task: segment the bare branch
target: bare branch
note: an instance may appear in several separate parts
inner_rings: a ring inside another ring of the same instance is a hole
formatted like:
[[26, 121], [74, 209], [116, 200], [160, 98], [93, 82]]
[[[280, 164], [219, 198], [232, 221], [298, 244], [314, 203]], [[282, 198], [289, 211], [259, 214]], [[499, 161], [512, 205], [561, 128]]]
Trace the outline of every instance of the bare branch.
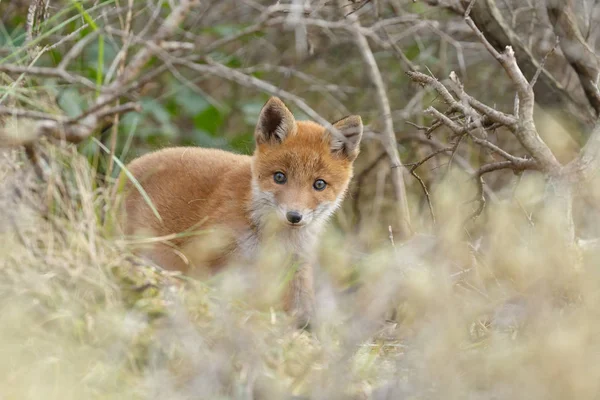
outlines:
[[[445, 86], [437, 79], [419, 72], [410, 71], [406, 73], [413, 81], [427, 85], [428, 85], [435, 89], [450, 107], [461, 111], [466, 115], [470, 114], [463, 104], [455, 99]], [[494, 109], [475, 99], [471, 96], [465, 93], [455, 74], [450, 74], [453, 76], [453, 80], [460, 85], [461, 92], [460, 93], [461, 97], [464, 97], [471, 106], [493, 121], [508, 126], [513, 126], [517, 123], [517, 119], [513, 116]]]
[[270, 83], [250, 75], [247, 75], [237, 70], [216, 62], [208, 57], [206, 60], [208, 64], [196, 64], [182, 59], [174, 61], [197, 72], [213, 74], [232, 81], [247, 87], [258, 88], [272, 94], [280, 97], [293, 103], [311, 118], [326, 127], [332, 128], [331, 123], [325, 119], [307, 104], [303, 99], [276, 86]]
[[87, 46], [100, 35], [101, 31], [102, 30], [98, 29], [88, 34], [82, 39], [76, 42], [76, 43], [65, 55], [59, 64], [57, 69], [61, 71], [65, 71], [66, 69], [74, 59], [78, 57]]
[[[539, 79], [534, 88], [537, 102], [543, 107], [559, 111], [562, 117], [583, 127], [591, 127], [595, 119], [593, 111], [587, 104], [583, 104], [574, 97], [551, 73], [544, 69], [514, 31], [504, 19], [496, 4], [496, 0], [478, 0], [472, 4], [472, 8], [469, 16], [491, 45], [498, 51], [503, 51], [508, 45], [513, 47], [518, 64], [526, 77], [533, 77], [539, 71]], [[443, 7], [459, 15], [463, 15], [466, 7], [471, 4], [471, 0], [460, 0], [454, 1], [424, 0], [429, 5]]]
[[13, 108], [2, 106], [0, 106], [0, 115], [4, 115], [21, 118], [25, 118], [37, 120], [48, 120], [55, 121], [61, 123], [66, 122], [66, 118], [61, 116], [49, 114], [47, 113], [29, 110], [25, 110]]
[[377, 93], [377, 101], [379, 109], [383, 119], [384, 127], [382, 142], [384, 146], [391, 165], [391, 173], [397, 205], [397, 215], [400, 234], [402, 239], [406, 239], [412, 235], [412, 230], [404, 180], [401, 167], [402, 163], [398, 153], [393, 125], [391, 110], [384, 82], [373, 54], [366, 38], [361, 32], [361, 27], [356, 15], [352, 14], [347, 17], [353, 29], [353, 34], [354, 40], [364, 60], [368, 73]]
[[600, 66], [598, 58], [581, 33], [577, 24], [577, 19], [573, 10], [573, 0], [549, 0], [547, 7], [548, 15], [557, 36], [561, 38], [561, 48], [567, 60], [576, 72], [588, 100], [591, 105], [594, 109], [597, 116], [600, 116], [600, 92], [597, 85], [600, 74]]
[[[463, 85], [454, 71], [450, 72], [450, 80], [455, 84], [451, 86], [452, 89], [462, 102], [467, 104], [489, 119], [489, 120], [508, 127], [513, 127], [517, 122], [517, 118], [513, 115], [507, 114], [485, 104], [474, 98], [465, 92]], [[470, 112], [464, 114], [474, 117], [477, 115], [470, 110], [465, 110]]]
[[430, 114], [447, 126], [456, 134], [459, 135], [465, 133], [465, 128], [459, 124], [453, 121], [448, 117], [433, 107], [429, 107], [424, 111], [426, 114]]
[[128, 102], [130, 103], [121, 104], [101, 111], [97, 114], [100, 119], [111, 116], [118, 116], [118, 115], [134, 111], [139, 112], [142, 110], [139, 104], [134, 102]]
[[228, 36], [214, 41], [202, 49], [202, 53], [205, 55], [225, 45], [240, 39], [241, 38], [258, 32], [267, 25], [275, 25], [284, 22], [285, 18], [281, 17], [273, 17], [274, 9], [268, 9], [259, 19], [256, 23], [248, 27], [233, 35]]
[[430, 195], [427, 187], [424, 181], [423, 180], [416, 172], [412, 167], [409, 171], [411, 174], [419, 183], [424, 193], [428, 206], [432, 220], [432, 224], [435, 225], [436, 223], [436, 219]]
[[539, 136], [534, 121], [534, 115], [535, 98], [532, 86], [529, 83], [518, 66], [512, 47], [507, 46], [503, 54], [498, 53], [481, 32], [474, 23], [468, 14], [464, 19], [495, 59], [501, 64], [511, 81], [515, 84], [519, 98], [519, 104], [518, 123], [513, 132], [519, 141], [528, 152], [539, 164], [540, 169], [551, 174], [556, 174], [562, 167], [552, 152]]
[[542, 60], [538, 69], [533, 77], [530, 82], [530, 86], [534, 86], [541, 73], [544, 69], [545, 64], [550, 55], [552, 55], [555, 51], [559, 44], [560, 40], [558, 36], [557, 35], [556, 40], [554, 46], [552, 47], [550, 51], [548, 51]]
[[452, 106], [456, 104], [456, 100], [443, 84], [435, 78], [419, 72], [411, 71], [406, 71], [407, 75], [415, 82], [420, 83], [424, 85], [428, 85], [435, 89], [440, 95], [446, 104]]
[[523, 166], [524, 168], [528, 167], [524, 164], [530, 164], [531, 159], [517, 157], [512, 155], [499, 147], [492, 143], [487, 140], [479, 138], [469, 132], [469, 136], [473, 142], [479, 145], [488, 149], [504, 158], [505, 160], [510, 161], [514, 164], [518, 166]]
[[483, 175], [495, 171], [506, 169], [512, 169], [516, 174], [527, 169], [537, 169], [534, 160], [527, 160], [527, 162], [519, 166], [515, 165], [512, 161], [502, 161], [485, 165], [478, 169], [475, 174], [475, 178], [478, 185], [477, 194], [474, 200], [480, 202], [477, 208], [467, 219], [467, 221], [477, 218], [481, 213], [485, 207], [486, 201], [484, 194], [484, 186]]
[[[174, 33], [180, 24], [186, 17], [192, 7], [198, 4], [198, 0], [182, 0], [167, 17], [159, 27], [157, 31], [148, 42], [149, 46], [145, 47], [138, 51], [133, 59], [122, 71], [121, 75], [112, 83], [102, 88], [101, 93], [96, 100], [95, 104], [79, 116], [67, 121], [59, 117], [46, 118], [38, 122], [31, 137], [37, 138], [46, 136], [74, 143], [78, 143], [88, 137], [94, 132], [107, 116], [111, 116], [121, 113], [136, 110], [137, 106], [133, 103], [107, 108], [114, 101], [122, 95], [127, 90], [142, 84], [152, 73], [135, 81], [135, 79], [154, 53], [154, 48]], [[68, 64], [68, 60], [58, 68], [32, 67], [23, 67], [11, 65], [0, 65], [0, 72], [15, 74], [25, 73], [42, 76], [59, 78], [73, 84], [79, 84], [89, 88], [96, 89], [96, 85], [84, 78], [69, 73], [62, 68]], [[83, 50], [82, 46], [74, 46], [74, 50], [69, 54], [73, 57]], [[15, 139], [3, 131], [0, 135], [4, 142], [8, 138]], [[34, 113], [29, 115], [42, 116]], [[21, 116], [28, 117], [23, 112]], [[12, 145], [19, 144], [12, 141]]]
[[58, 78], [70, 84], [78, 84], [91, 89], [95, 90], [96, 86], [93, 82], [83, 77], [71, 74], [64, 70], [59, 68], [37, 67], [30, 66], [26, 67], [7, 64], [0, 65], [0, 71], [10, 75], [17, 74], [25, 74], [46, 77]]
[[[109, 95], [109, 93], [116, 92], [122, 86], [127, 83], [132, 82], [142, 69], [152, 57], [153, 53], [150, 45], [140, 50], [128, 64], [119, 77], [111, 84], [103, 90], [103, 94], [99, 97], [97, 103], [103, 103]], [[163, 22], [158, 30], [148, 42], [151, 45], [160, 46], [160, 43], [168, 38], [178, 27], [184, 20], [191, 9], [195, 6], [199, 4], [199, 0], [182, 0], [179, 5], [175, 8]]]
[[360, 226], [362, 218], [359, 205], [360, 205], [361, 195], [364, 191], [360, 189], [364, 186], [366, 180], [369, 175], [377, 166], [383, 160], [387, 157], [386, 151], [382, 151], [374, 160], [355, 175], [354, 180], [356, 183], [356, 190], [353, 196], [353, 207], [354, 213], [357, 219], [357, 226]]

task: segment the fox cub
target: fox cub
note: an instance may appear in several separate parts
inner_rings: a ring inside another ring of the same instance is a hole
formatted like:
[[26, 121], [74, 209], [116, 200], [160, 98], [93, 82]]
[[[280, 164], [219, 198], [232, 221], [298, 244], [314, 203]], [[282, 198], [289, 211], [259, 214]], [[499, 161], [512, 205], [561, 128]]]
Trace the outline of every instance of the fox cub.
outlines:
[[[187, 147], [166, 148], [135, 159], [126, 167], [143, 188], [151, 202], [128, 180], [125, 202], [125, 234], [130, 235], [167, 236], [171, 242], [156, 241], [143, 254], [164, 268], [189, 272], [198, 268], [214, 272], [231, 261], [250, 263], [256, 258], [262, 243], [271, 238], [299, 264], [283, 294], [283, 309], [295, 315], [301, 325], [309, 320], [314, 306], [312, 258], [318, 236], [326, 221], [341, 203], [353, 174], [353, 163], [358, 154], [363, 128], [360, 116], [349, 116], [333, 124], [336, 129], [331, 131], [314, 122], [297, 120], [279, 98], [273, 96], [262, 108], [255, 131], [256, 150], [251, 157], [219, 150]], [[219, 240], [199, 232], [220, 230]], [[198, 234], [184, 234], [197, 230]]]

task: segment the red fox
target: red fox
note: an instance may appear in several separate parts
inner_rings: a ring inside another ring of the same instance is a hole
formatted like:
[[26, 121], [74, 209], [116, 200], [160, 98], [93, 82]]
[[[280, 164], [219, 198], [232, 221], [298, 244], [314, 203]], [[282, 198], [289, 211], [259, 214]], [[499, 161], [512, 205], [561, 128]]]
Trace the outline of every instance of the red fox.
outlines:
[[[283, 309], [297, 316], [299, 323], [306, 323], [312, 315], [314, 304], [312, 258], [318, 236], [326, 221], [341, 203], [353, 174], [353, 163], [358, 155], [363, 128], [360, 116], [349, 116], [332, 124], [336, 129], [331, 131], [312, 121], [296, 121], [293, 115], [279, 98], [273, 97], [262, 107], [254, 135], [256, 148], [252, 156], [240, 155], [220, 150], [188, 147], [166, 148], [140, 157], [131, 162], [127, 168], [143, 188], [153, 205], [129, 182], [125, 205], [125, 233], [129, 235], [142, 233], [152, 236], [174, 236], [171, 245], [156, 241], [146, 255], [163, 268], [191, 272], [189, 268], [206, 267], [213, 271], [233, 260], [252, 262], [256, 257], [262, 243], [270, 236], [276, 240], [278, 245], [293, 256], [300, 266], [295, 272], [283, 297]], [[173, 235], [185, 231], [218, 229], [227, 236], [216, 245], [195, 235]]]

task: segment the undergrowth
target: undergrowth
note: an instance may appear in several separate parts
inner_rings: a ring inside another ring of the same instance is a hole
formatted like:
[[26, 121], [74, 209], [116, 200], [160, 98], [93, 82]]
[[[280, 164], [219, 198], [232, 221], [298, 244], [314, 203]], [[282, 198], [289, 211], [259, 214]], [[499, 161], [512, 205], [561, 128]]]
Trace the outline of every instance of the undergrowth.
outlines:
[[326, 399], [468, 398], [473, 399], [510, 398], [536, 399], [597, 398], [600, 388], [600, 368], [596, 357], [600, 348], [600, 286], [597, 250], [582, 250], [566, 244], [551, 204], [542, 207], [534, 195], [541, 184], [535, 175], [526, 176], [513, 193], [488, 206], [484, 214], [466, 230], [463, 217], [471, 210], [463, 202], [466, 194], [475, 192], [463, 175], [451, 173], [431, 191], [439, 222], [434, 232], [394, 246], [382, 239], [380, 246], [359, 251], [356, 237], [330, 230], [322, 242], [317, 280], [318, 318], [311, 333], [295, 329], [290, 318], [268, 305], [275, 289], [270, 274], [277, 271], [277, 261], [263, 259], [264, 269], [232, 268], [205, 282], [162, 270], [135, 256], [116, 228], [118, 196], [112, 185], [100, 186], [88, 162], [72, 147], [44, 145], [48, 181], [40, 182], [23, 153], [17, 150], [3, 151], [0, 162], [0, 394], [3, 399], [159, 398], [178, 399], [274, 399], [297, 398]]

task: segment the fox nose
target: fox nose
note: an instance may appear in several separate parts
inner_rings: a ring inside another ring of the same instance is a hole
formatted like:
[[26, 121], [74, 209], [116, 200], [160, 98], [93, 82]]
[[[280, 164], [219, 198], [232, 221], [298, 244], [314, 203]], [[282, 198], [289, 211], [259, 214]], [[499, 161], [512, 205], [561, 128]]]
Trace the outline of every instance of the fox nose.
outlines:
[[302, 219], [302, 214], [296, 211], [289, 211], [286, 213], [286, 217], [289, 222], [294, 224], [299, 223]]

